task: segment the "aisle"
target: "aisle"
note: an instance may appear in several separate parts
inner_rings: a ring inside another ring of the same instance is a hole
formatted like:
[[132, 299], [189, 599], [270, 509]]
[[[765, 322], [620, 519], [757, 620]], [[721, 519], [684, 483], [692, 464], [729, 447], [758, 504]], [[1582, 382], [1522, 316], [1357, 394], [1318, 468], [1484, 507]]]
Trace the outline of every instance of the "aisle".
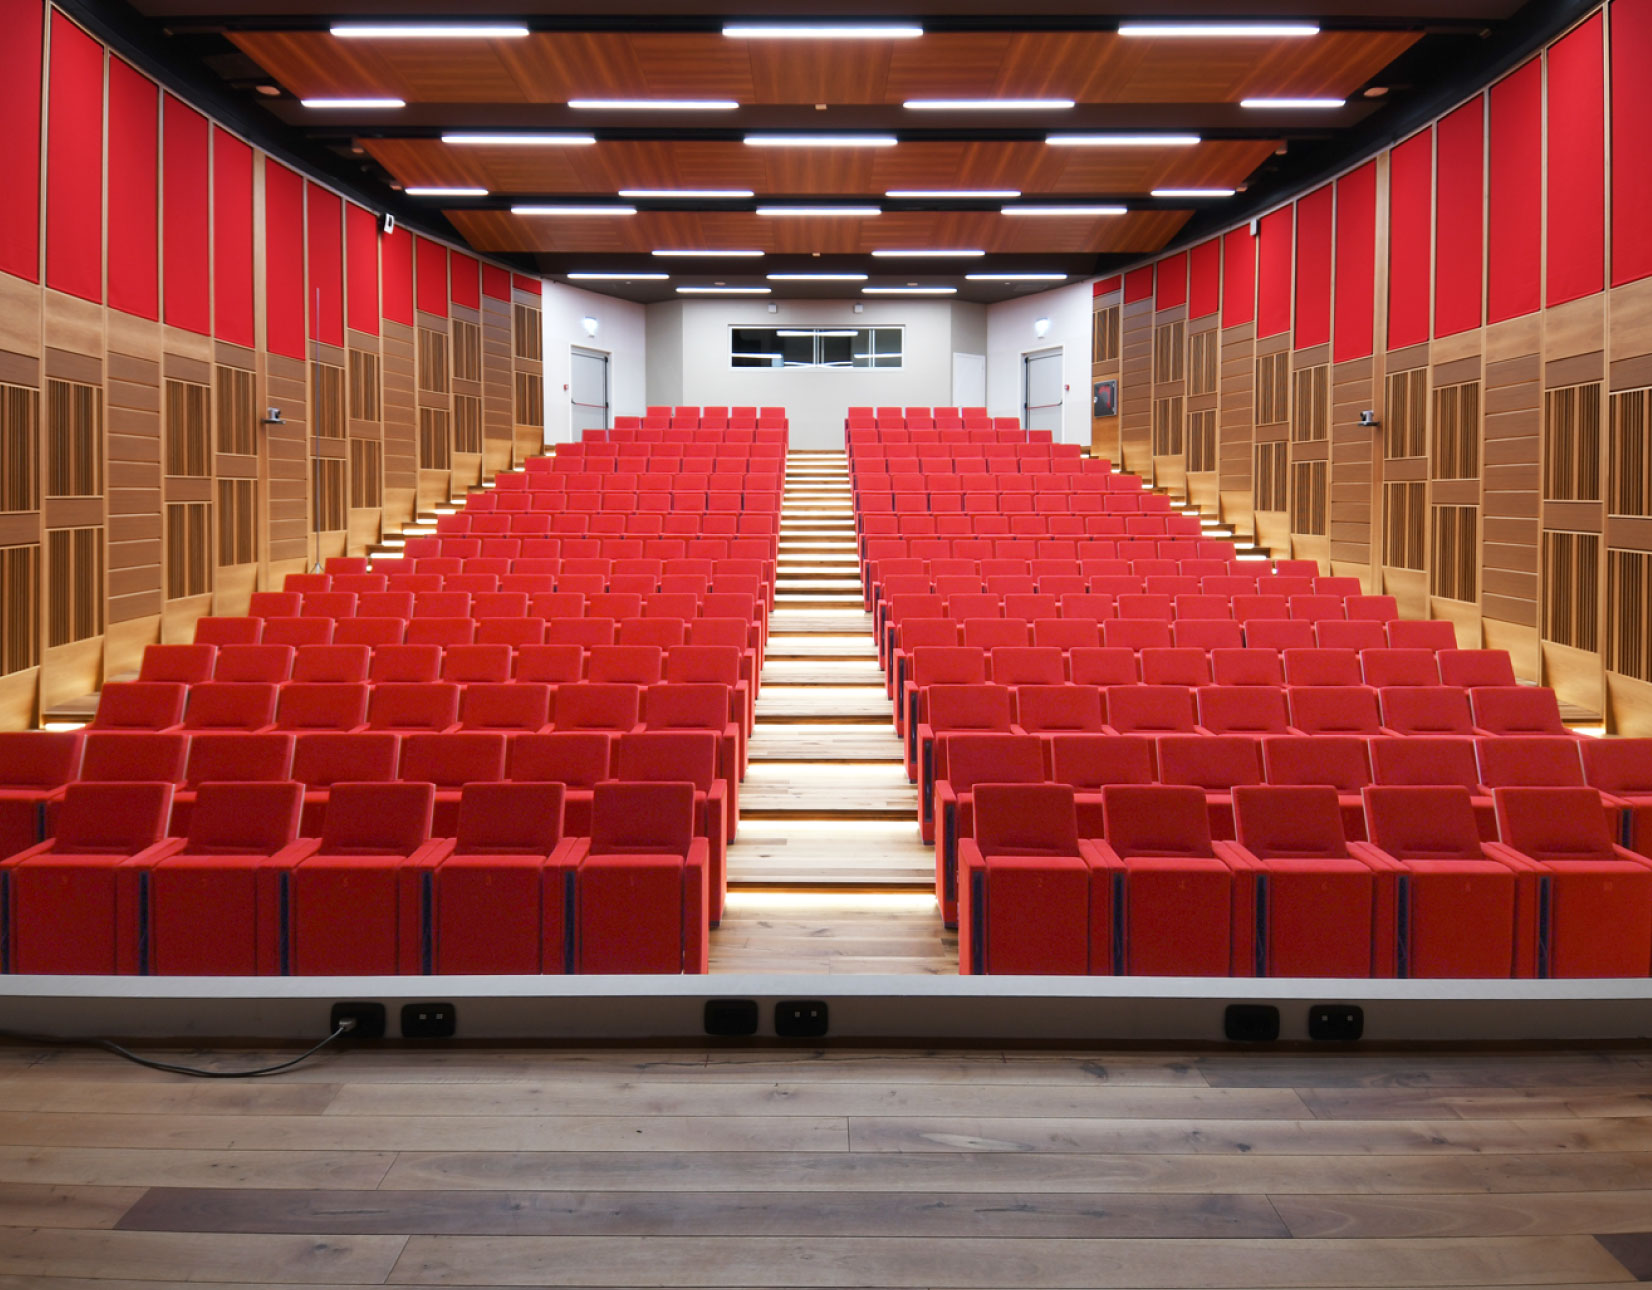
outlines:
[[727, 855], [731, 888], [728, 912], [712, 943], [712, 970], [954, 972], [956, 936], [944, 932], [932, 898], [934, 857], [917, 837], [915, 788], [907, 782], [863, 602], [845, 454], [803, 451], [789, 453], [779, 548], [776, 597], [746, 781], [741, 788], [741, 833]]

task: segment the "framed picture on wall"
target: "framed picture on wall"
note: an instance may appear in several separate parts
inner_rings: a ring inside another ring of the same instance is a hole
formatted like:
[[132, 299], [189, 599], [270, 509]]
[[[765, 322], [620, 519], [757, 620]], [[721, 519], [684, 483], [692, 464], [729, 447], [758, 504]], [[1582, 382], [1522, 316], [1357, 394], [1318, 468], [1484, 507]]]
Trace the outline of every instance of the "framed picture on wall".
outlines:
[[1118, 413], [1118, 379], [1108, 379], [1093, 382], [1093, 409], [1092, 414], [1094, 418], [1115, 417]]

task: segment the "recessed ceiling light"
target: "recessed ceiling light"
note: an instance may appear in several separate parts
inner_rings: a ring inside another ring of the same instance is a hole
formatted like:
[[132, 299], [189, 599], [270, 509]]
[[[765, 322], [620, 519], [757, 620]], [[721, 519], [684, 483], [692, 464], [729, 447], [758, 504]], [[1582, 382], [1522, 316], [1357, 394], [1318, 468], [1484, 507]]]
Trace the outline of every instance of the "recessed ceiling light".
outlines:
[[856, 329], [834, 329], [813, 328], [809, 329], [778, 329], [775, 334], [782, 338], [807, 338], [818, 336], [836, 338], [853, 338], [859, 334]]
[[874, 258], [978, 258], [984, 256], [985, 252], [979, 249], [881, 249], [870, 252]]
[[998, 200], [1019, 198], [1022, 194], [1020, 190], [1007, 189], [952, 190], [944, 189], [926, 189], [922, 190], [888, 190], [884, 196], [895, 199], [974, 200]]
[[485, 133], [444, 133], [440, 138], [445, 144], [487, 146], [588, 146], [596, 143], [595, 136], [578, 134]]
[[627, 189], [618, 191], [620, 197], [631, 199], [658, 199], [662, 200], [683, 199], [748, 199], [754, 196], [754, 191], [747, 189], [711, 189]]
[[1240, 107], [1252, 109], [1292, 109], [1325, 110], [1341, 108], [1345, 106], [1345, 100], [1340, 98], [1290, 98], [1247, 98], [1241, 100]]
[[1118, 35], [1132, 37], [1156, 37], [1259, 38], [1306, 37], [1319, 34], [1319, 25], [1312, 23], [1264, 23], [1133, 22], [1119, 24]]
[[1065, 110], [1075, 107], [1075, 100], [1061, 98], [1039, 99], [990, 99], [913, 99], [904, 101], [903, 107], [910, 110], [959, 111], [992, 110], [1007, 111], [1038, 110]]
[[902, 286], [900, 287], [867, 287], [862, 289], [862, 294], [917, 295], [947, 295], [956, 294], [958, 288], [949, 286]]
[[332, 24], [329, 29], [334, 37], [369, 39], [504, 39], [527, 37], [530, 29], [520, 24], [354, 23]]
[[511, 208], [511, 214], [526, 216], [626, 216], [636, 214], [636, 208], [628, 205], [518, 205]]
[[874, 206], [761, 206], [756, 209], [758, 216], [781, 217], [793, 216], [806, 217], [810, 216], [823, 217], [872, 217], [882, 214], [881, 208]]
[[575, 99], [568, 101], [567, 106], [575, 110], [648, 111], [725, 111], [736, 110], [741, 106], [737, 101], [716, 99]]
[[564, 275], [571, 280], [614, 280], [665, 281], [670, 279], [670, 274], [653, 272], [570, 272]]
[[1015, 281], [1062, 281], [1068, 278], [1069, 274], [1058, 272], [1006, 272], [1002, 273], [976, 273], [964, 275], [968, 281], [1014, 282]]
[[768, 281], [865, 281], [869, 275], [862, 273], [772, 273], [765, 275]]
[[489, 195], [489, 189], [480, 187], [469, 187], [411, 186], [403, 190], [408, 196], [453, 198], [460, 197], [485, 197]]
[[862, 134], [748, 134], [744, 140], [746, 145], [756, 147], [835, 148], [873, 147], [878, 148], [895, 147], [899, 143], [894, 135]]
[[1069, 217], [1083, 217], [1116, 216], [1126, 214], [1127, 208], [1120, 205], [1022, 205], [1001, 207], [1001, 213], [1007, 215], [1031, 215]]
[[748, 249], [728, 250], [706, 249], [655, 249], [650, 253], [656, 257], [701, 258], [719, 257], [728, 258], [760, 258], [765, 255], [765, 251]]
[[678, 294], [770, 294], [772, 289], [765, 286], [718, 286], [680, 286], [676, 288]]
[[777, 24], [729, 23], [721, 29], [726, 37], [741, 39], [851, 39], [882, 40], [919, 38], [924, 34], [922, 26], [914, 24], [868, 24], [864, 23], [812, 24]]
[[254, 88], [256, 93], [265, 97], [279, 97], [281, 93], [280, 87], [267, 83], [258, 83]]
[[1235, 190], [1230, 188], [1160, 188], [1151, 190], [1151, 196], [1158, 198], [1222, 198], [1234, 196]]
[[1194, 134], [1105, 133], [1101, 134], [1068, 134], [1047, 136], [1045, 143], [1052, 146], [1087, 147], [1185, 147], [1199, 145], [1201, 136]]
[[301, 106], [311, 109], [324, 110], [357, 109], [399, 109], [406, 106], [405, 101], [398, 98], [378, 98], [363, 97], [359, 98], [306, 98], [300, 100]]

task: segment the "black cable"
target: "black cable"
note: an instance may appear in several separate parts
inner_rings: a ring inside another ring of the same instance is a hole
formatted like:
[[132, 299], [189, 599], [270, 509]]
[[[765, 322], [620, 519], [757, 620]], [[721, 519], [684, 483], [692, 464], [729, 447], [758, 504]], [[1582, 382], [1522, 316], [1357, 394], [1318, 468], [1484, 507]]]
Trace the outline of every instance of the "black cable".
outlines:
[[273, 1075], [293, 1068], [312, 1057], [356, 1027], [356, 1021], [345, 1017], [330, 1034], [305, 1052], [285, 1062], [276, 1065], [248, 1070], [228, 1071], [204, 1069], [162, 1062], [143, 1057], [111, 1040], [100, 1038], [80, 1040], [59, 1037], [0, 1032], [6, 1038], [29, 1043], [63, 1045], [82, 1045], [99, 1048], [141, 1066], [163, 1072], [199, 1078], [253, 1078]]

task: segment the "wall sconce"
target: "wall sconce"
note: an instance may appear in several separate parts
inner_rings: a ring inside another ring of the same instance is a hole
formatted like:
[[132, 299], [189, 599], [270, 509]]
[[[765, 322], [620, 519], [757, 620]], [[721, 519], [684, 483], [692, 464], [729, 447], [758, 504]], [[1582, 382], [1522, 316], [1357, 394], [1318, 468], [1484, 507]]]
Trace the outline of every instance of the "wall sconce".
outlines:
[[1033, 327], [1036, 336], [1042, 338], [1047, 335], [1051, 327], [1051, 320], [1047, 317], [1041, 317], [1034, 322]]
[[598, 319], [592, 316], [585, 316], [582, 320], [582, 327], [588, 337], [595, 337], [599, 328], [599, 323]]

